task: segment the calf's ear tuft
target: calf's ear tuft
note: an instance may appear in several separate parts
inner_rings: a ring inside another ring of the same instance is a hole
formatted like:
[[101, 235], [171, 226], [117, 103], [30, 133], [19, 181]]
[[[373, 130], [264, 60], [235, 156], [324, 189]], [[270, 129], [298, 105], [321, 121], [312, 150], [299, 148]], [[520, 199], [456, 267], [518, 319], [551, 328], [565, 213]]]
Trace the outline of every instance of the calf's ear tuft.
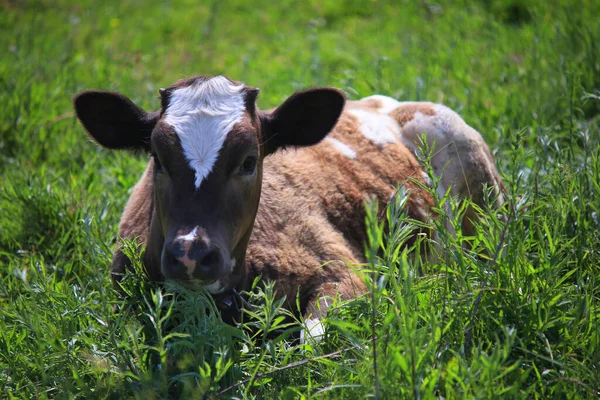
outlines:
[[86, 91], [74, 96], [73, 103], [77, 117], [90, 135], [101, 146], [111, 149], [126, 149], [150, 151], [150, 136], [159, 118], [159, 112], [147, 112], [133, 103], [130, 99], [123, 95], [118, 93], [102, 91]]

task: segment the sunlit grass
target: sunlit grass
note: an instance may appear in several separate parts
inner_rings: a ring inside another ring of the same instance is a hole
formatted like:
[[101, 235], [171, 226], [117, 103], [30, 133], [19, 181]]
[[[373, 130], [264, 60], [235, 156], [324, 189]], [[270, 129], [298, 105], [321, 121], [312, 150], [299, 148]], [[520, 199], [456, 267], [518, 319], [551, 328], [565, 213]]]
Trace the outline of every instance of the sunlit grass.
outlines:
[[[0, 8], [0, 283], [0, 398], [230, 398], [498, 398], [593, 398], [600, 394], [600, 49], [599, 1], [566, 1], [404, 2], [336, 0], [295, 2], [73, 1], [4, 2]], [[334, 298], [323, 341], [301, 344], [294, 338], [300, 328], [274, 298], [272, 286], [257, 282], [242, 322], [235, 327], [222, 323], [212, 297], [174, 285], [155, 285], [141, 276], [140, 249], [128, 241], [125, 247], [138, 273], [128, 275], [122, 285], [130, 300], [124, 302], [110, 284], [108, 271], [120, 213], [147, 160], [146, 156], [103, 151], [90, 142], [74, 118], [71, 97], [82, 89], [118, 90], [149, 110], [158, 109], [157, 90], [184, 76], [221, 73], [261, 88], [259, 104], [264, 108], [275, 106], [296, 89], [318, 85], [341, 87], [351, 99], [378, 93], [404, 100], [431, 100], [449, 105], [482, 133], [494, 153], [506, 187], [507, 202], [503, 210], [484, 209], [474, 236], [449, 235], [446, 222], [458, 229], [464, 206], [433, 191], [441, 218], [428, 226], [441, 239], [438, 248], [421, 240], [407, 247], [406, 238], [417, 226], [402, 212], [407, 193], [401, 187], [389, 208], [367, 202], [369, 242], [364, 245], [369, 262], [364, 275], [370, 294], [345, 303]], [[424, 257], [423, 247], [438, 249], [437, 258]]]

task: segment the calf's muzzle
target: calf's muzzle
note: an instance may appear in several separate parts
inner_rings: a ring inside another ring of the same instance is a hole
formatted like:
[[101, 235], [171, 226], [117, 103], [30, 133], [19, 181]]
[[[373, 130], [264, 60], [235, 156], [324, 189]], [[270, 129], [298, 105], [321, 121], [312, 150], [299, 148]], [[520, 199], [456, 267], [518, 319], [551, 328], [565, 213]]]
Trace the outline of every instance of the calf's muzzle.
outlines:
[[161, 261], [163, 275], [168, 279], [186, 280], [195, 279], [205, 281], [213, 281], [221, 277], [224, 274], [226, 257], [222, 248], [202, 235], [196, 235], [196, 228], [190, 234], [176, 236], [174, 239], [165, 241]]

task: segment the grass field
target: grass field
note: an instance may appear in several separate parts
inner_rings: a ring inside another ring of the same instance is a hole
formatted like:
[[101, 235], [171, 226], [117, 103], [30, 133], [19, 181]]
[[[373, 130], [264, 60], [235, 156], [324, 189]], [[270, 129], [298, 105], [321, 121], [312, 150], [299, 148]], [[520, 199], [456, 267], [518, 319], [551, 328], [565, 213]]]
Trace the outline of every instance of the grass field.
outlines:
[[[592, 398], [600, 395], [600, 17], [600, 1], [483, 0], [454, 2], [354, 0], [258, 1], [4, 1], [0, 1], [0, 398], [8, 398], [288, 398]], [[411, 226], [397, 206], [388, 210], [393, 232], [383, 235], [375, 212], [368, 222], [371, 241], [365, 246], [375, 274], [370, 295], [341, 305], [326, 319], [326, 337], [322, 342], [303, 345], [287, 338], [298, 326], [286, 326], [270, 287], [258, 286], [252, 297], [259, 305], [240, 327], [222, 324], [209, 297], [171, 285], [155, 287], [138, 276], [130, 276], [126, 284], [133, 300], [124, 304], [110, 286], [108, 271], [120, 213], [147, 160], [147, 156], [101, 150], [89, 141], [74, 116], [70, 98], [81, 89], [118, 90], [149, 110], [158, 109], [158, 89], [190, 75], [221, 73], [262, 89], [258, 104], [263, 108], [275, 106], [296, 89], [318, 85], [336, 86], [355, 99], [377, 93], [403, 100], [430, 100], [448, 105], [483, 134], [495, 154], [509, 197], [505, 221], [490, 212], [471, 241], [474, 252], [462, 251], [463, 238], [446, 235], [441, 224], [434, 226], [444, 239], [447, 256], [435, 265], [409, 259], [401, 248], [406, 227]]]

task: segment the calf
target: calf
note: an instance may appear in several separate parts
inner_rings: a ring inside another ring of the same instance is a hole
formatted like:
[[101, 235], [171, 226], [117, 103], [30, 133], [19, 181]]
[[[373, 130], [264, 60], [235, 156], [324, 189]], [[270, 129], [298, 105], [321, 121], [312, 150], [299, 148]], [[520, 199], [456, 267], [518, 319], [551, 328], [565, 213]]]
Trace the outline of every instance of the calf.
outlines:
[[[330, 88], [312, 89], [295, 93], [272, 112], [259, 111], [255, 104], [259, 90], [221, 76], [188, 78], [160, 91], [161, 110], [153, 113], [144, 111], [121, 94], [97, 91], [82, 92], [73, 99], [77, 116], [94, 140], [108, 149], [137, 149], [149, 152], [152, 156], [123, 213], [119, 228], [121, 237], [136, 239], [147, 248], [142, 261], [151, 280], [175, 279], [195, 288], [203, 288], [224, 302], [235, 291], [246, 290], [256, 276], [274, 281], [278, 296], [287, 296], [289, 308], [295, 310], [296, 297], [309, 326], [318, 326], [318, 319], [326, 310], [325, 302], [317, 303], [324, 296], [354, 297], [365, 291], [365, 285], [348, 266], [364, 263], [365, 219], [364, 200], [373, 197], [386, 206], [397, 185], [404, 185], [410, 192], [406, 210], [410, 217], [427, 223], [433, 216], [431, 196], [419, 186], [431, 184], [414, 155], [424, 133], [433, 150], [432, 168], [441, 178], [440, 190], [483, 206], [485, 186], [493, 188], [497, 205], [502, 202], [501, 185], [492, 154], [480, 135], [447, 107], [433, 103], [400, 102], [385, 96], [373, 96], [357, 101], [347, 101], [340, 91]], [[117, 247], [111, 269], [113, 280], [118, 281], [131, 263]], [[468, 236], [477, 214], [468, 208], [463, 221], [463, 229]]]

